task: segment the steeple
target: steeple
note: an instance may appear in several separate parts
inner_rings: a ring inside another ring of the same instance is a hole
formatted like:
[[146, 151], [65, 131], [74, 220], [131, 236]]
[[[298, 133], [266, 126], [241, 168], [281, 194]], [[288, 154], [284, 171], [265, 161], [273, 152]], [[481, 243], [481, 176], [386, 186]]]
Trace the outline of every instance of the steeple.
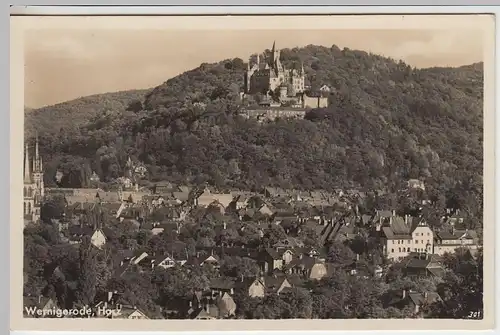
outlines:
[[35, 155], [33, 159], [33, 172], [36, 173], [40, 173], [42, 170], [42, 161], [39, 152], [39, 148], [38, 133], [36, 133], [35, 138]]
[[39, 158], [39, 146], [38, 137], [38, 133], [36, 132], [35, 138], [36, 136], [35, 152], [35, 158], [38, 162]]
[[28, 145], [26, 142], [25, 149], [25, 154], [24, 173], [24, 182], [27, 183], [31, 183], [31, 173], [29, 156]]

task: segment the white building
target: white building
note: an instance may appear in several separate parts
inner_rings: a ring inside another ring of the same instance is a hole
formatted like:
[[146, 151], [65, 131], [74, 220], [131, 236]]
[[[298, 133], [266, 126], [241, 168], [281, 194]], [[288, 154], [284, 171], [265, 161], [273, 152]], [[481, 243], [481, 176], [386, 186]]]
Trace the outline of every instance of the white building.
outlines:
[[422, 218], [414, 218], [407, 216], [404, 218], [397, 216], [392, 216], [388, 218], [388, 222], [384, 222], [380, 228], [382, 244], [384, 249], [384, 252], [388, 259], [398, 260], [408, 256], [412, 252], [422, 252], [433, 253], [434, 235], [432, 230]]

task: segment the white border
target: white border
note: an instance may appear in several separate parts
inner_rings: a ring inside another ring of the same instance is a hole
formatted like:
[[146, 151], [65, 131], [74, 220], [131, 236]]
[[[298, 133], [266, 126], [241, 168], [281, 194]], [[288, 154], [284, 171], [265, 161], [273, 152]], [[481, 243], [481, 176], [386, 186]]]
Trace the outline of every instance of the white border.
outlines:
[[[383, 14], [446, 13], [489, 13], [500, 14], [500, 9], [494, 6], [474, 7], [460, 7], [456, 6], [442, 7], [434, 7], [430, 6], [422, 7], [413, 6], [403, 7], [388, 6], [374, 7], [349, 7], [345, 6], [331, 7], [320, 6], [316, 7], [307, 7], [303, 6], [295, 7], [225, 7], [183, 7], [179, 6], [171, 7], [154, 7], [134, 6], [112, 7], [108, 6], [94, 7], [36, 7], [11, 7], [11, 14], [52, 15], [127, 15], [202, 14], [296, 14], [343, 14], [347, 13], [372, 14]], [[500, 93], [498, 85], [498, 76], [500, 72], [497, 66], [496, 73], [496, 94]], [[494, 333], [495, 330], [476, 332], [467, 332], [467, 334], [482, 333]], [[497, 56], [500, 39], [497, 35], [496, 40]], [[404, 331], [409, 334], [420, 334], [425, 332]], [[497, 264], [500, 252], [496, 249], [495, 256]], [[496, 307], [496, 320], [500, 314], [500, 310]], [[365, 331], [353, 331], [352, 334], [361, 334]], [[500, 239], [500, 232], [497, 228], [496, 237]], [[499, 292], [497, 288], [495, 294], [498, 302]], [[20, 334], [29, 334], [34, 332], [14, 332]], [[51, 334], [54, 332], [36, 332], [40, 334]], [[387, 331], [374, 331], [384, 335]], [[94, 332], [94, 334], [106, 334], [106, 332]], [[330, 332], [321, 331], [317, 334], [325, 334]], [[500, 187], [500, 184], [497, 180], [495, 186]], [[497, 199], [497, 207], [500, 207], [499, 200]], [[453, 334], [459, 333], [456, 331], [449, 331]], [[500, 103], [496, 101], [496, 108]], [[500, 23], [497, 17], [496, 24]], [[496, 127], [500, 123], [496, 121]], [[195, 332], [183, 332], [188, 334]], [[496, 151], [496, 156], [500, 153]], [[63, 332], [68, 334], [71, 332]]]

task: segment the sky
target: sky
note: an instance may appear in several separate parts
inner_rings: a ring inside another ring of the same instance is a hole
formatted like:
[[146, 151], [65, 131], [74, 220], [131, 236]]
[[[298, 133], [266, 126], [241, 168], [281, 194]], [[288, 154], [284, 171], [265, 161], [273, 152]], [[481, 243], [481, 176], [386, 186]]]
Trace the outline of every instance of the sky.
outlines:
[[247, 60], [249, 55], [270, 48], [275, 40], [278, 48], [289, 48], [305, 46], [311, 44], [330, 47], [334, 44], [338, 46], [367, 51], [401, 60], [418, 68], [436, 66], [460, 66], [483, 61], [483, 43], [481, 30], [459, 30], [455, 29], [441, 30], [279, 30], [256, 30], [252, 31], [238, 30], [213, 31], [205, 30], [178, 31], [172, 30], [118, 30], [88, 29], [82, 30], [58, 29], [38, 29], [25, 32], [24, 60], [25, 80], [25, 107], [37, 108], [62, 102], [88, 95], [134, 89], [145, 89], [154, 87], [179, 74], [196, 67], [205, 62], [209, 63], [236, 57]]

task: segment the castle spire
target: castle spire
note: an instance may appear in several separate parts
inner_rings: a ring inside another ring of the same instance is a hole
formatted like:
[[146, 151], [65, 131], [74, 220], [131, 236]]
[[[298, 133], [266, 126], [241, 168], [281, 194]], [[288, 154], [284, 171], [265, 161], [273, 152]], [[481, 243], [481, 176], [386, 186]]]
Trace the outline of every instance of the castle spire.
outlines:
[[24, 182], [26, 183], [30, 183], [31, 181], [30, 161], [29, 158], [29, 156], [28, 145], [26, 142], [25, 149], [25, 154], [24, 173]]

